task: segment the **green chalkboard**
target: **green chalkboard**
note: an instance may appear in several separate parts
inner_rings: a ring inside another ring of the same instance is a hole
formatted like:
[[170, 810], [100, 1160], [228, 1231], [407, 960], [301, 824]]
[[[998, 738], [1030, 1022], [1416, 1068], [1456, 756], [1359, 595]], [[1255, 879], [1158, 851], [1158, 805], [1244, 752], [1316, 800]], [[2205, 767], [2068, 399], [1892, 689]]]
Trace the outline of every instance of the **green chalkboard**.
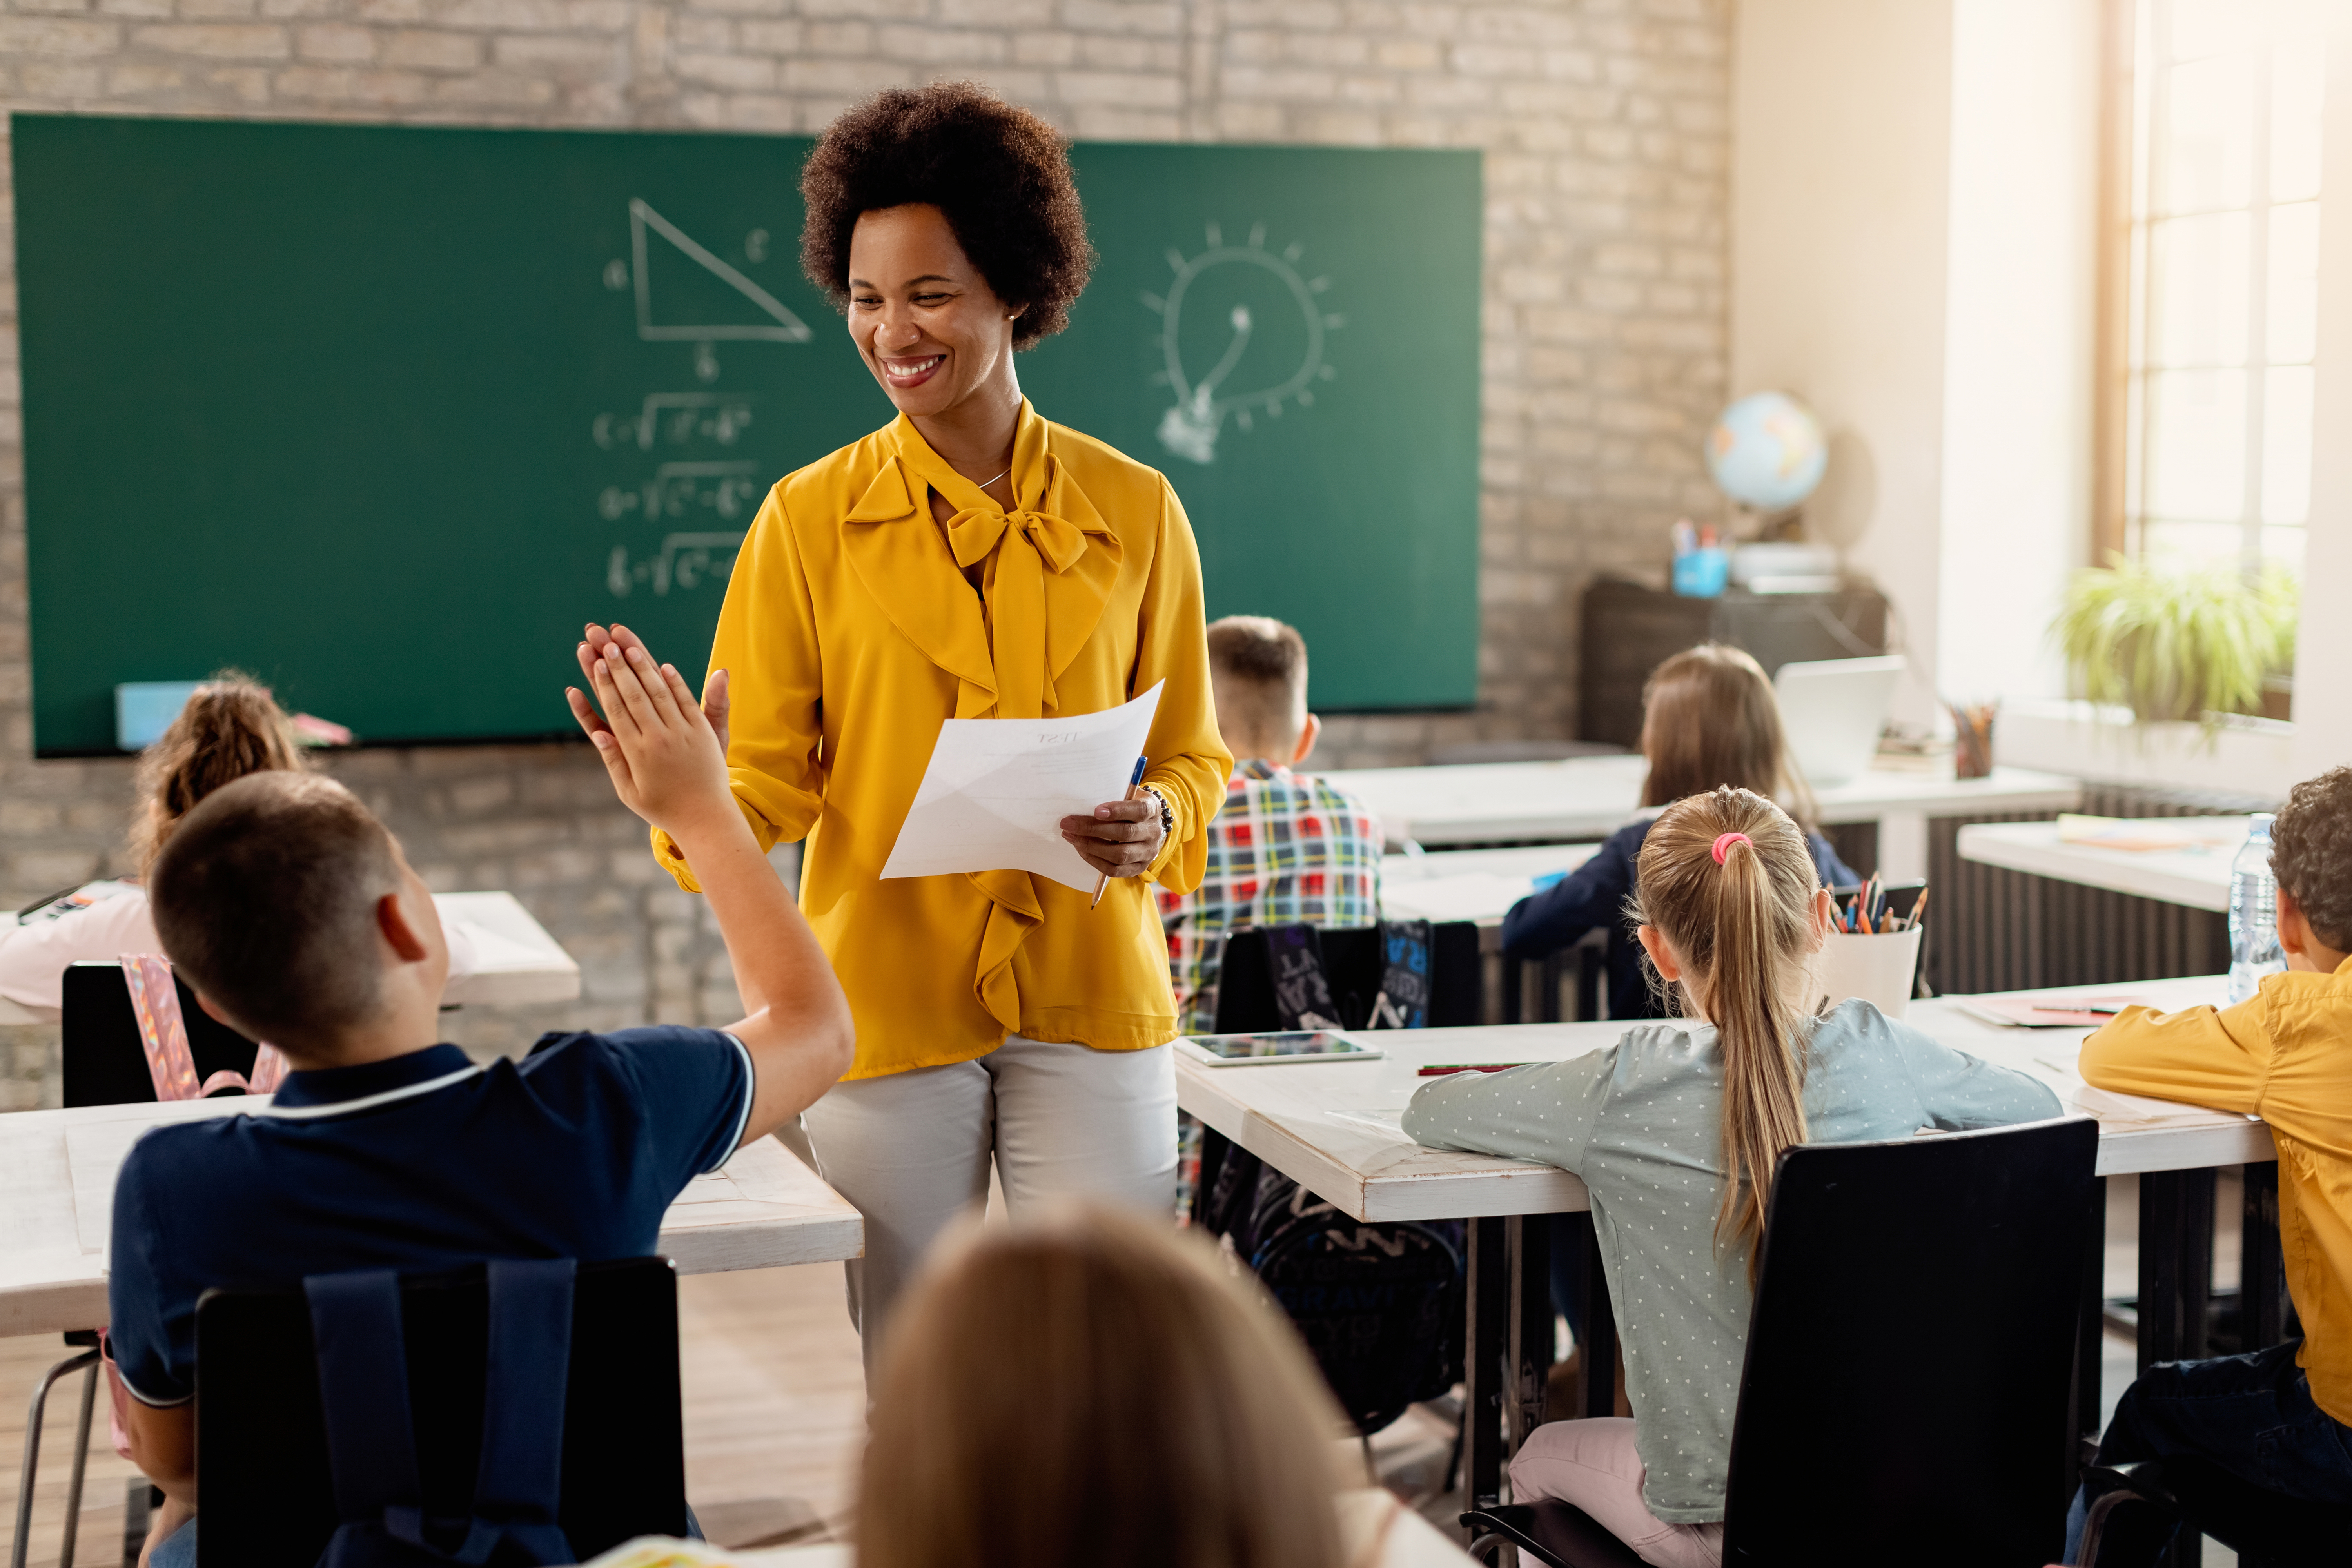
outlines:
[[[891, 418], [835, 314], [798, 273], [799, 174], [808, 139], [640, 132], [544, 132], [16, 115], [14, 121], [36, 750], [46, 756], [111, 750], [116, 682], [192, 679], [232, 664], [272, 680], [286, 700], [385, 743], [560, 734], [570, 646], [584, 619], [625, 617], [685, 667], [703, 660], [737, 540], [772, 480]], [[1068, 331], [1019, 362], [1036, 406], [1168, 472], [1201, 537], [1211, 614], [1270, 613], [1299, 625], [1314, 650], [1314, 701], [1328, 710], [1465, 705], [1475, 697], [1480, 170], [1475, 153], [1081, 144], [1074, 153], [1101, 263]]]

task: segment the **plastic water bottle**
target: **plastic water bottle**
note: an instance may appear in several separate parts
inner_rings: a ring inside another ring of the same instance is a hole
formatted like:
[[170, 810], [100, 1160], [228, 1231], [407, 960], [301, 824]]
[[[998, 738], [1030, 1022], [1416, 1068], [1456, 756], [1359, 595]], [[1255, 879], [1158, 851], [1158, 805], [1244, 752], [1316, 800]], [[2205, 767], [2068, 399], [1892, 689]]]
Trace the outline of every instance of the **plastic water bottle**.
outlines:
[[2248, 837], [2233, 860], [2229, 910], [2229, 928], [2231, 959], [2229, 975], [2229, 999], [2233, 1005], [2256, 994], [2262, 977], [2285, 968], [2276, 932], [2276, 883], [2271, 869], [2273, 816], [2267, 813], [2252, 816]]

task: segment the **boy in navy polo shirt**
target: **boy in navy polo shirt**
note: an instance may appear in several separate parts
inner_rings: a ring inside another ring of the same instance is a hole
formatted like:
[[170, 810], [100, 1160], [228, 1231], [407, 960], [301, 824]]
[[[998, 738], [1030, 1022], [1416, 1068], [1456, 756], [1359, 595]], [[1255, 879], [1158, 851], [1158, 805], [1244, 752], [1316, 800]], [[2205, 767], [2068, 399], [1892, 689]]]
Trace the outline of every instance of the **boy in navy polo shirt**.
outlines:
[[156, 1128], [133, 1146], [116, 1184], [110, 1289], [111, 1347], [131, 1400], [131, 1456], [168, 1498], [144, 1555], [155, 1565], [194, 1562], [194, 1306], [210, 1286], [288, 1286], [310, 1275], [364, 1269], [440, 1270], [489, 1258], [612, 1258], [652, 1254], [664, 1212], [688, 1182], [799, 1113], [850, 1067], [853, 1037], [846, 1001], [792, 899], [774, 876], [730, 795], [721, 741], [677, 672], [632, 642], [584, 658], [610, 721], [583, 717], [625, 804], [687, 845], [727, 942], [749, 1016], [725, 1031], [665, 1026], [547, 1037], [527, 1060], [475, 1067], [456, 1046], [434, 1043], [448, 952], [430, 895], [384, 827], [343, 787], [318, 775], [266, 773], [224, 786], [189, 813], [151, 871], [150, 896], [163, 946], [209, 1013], [283, 1051], [293, 1069], [271, 1104], [252, 1113]]

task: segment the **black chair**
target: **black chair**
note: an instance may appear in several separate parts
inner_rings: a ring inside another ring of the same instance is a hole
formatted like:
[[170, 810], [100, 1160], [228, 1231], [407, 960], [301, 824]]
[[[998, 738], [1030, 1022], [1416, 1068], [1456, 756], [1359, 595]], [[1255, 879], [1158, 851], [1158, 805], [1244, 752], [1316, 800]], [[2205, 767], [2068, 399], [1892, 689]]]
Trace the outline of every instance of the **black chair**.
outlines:
[[[64, 1104], [68, 1108], [154, 1101], [153, 1084], [127, 985], [119, 963], [84, 961], [67, 967], [63, 979], [61, 1031]], [[250, 1077], [257, 1048], [255, 1043], [204, 1012], [188, 985], [174, 980], [198, 1081], [223, 1068]]]
[[[313, 1568], [340, 1522], [329, 1470], [309, 1307], [300, 1288], [272, 1290], [207, 1290], [197, 1308], [197, 1415], [202, 1524], [198, 1541], [200, 1568]], [[675, 1274], [668, 1260], [653, 1257], [579, 1266], [563, 1426], [560, 1524], [583, 1561], [639, 1534], [687, 1534]], [[425, 1511], [463, 1516], [473, 1496], [483, 1421], [488, 1310], [484, 1270], [477, 1268], [444, 1276], [402, 1279], [402, 1316]]]
[[[2262, 1489], [2208, 1461], [2185, 1458], [2094, 1467], [2084, 1476], [2087, 1485], [2107, 1488], [2091, 1507], [2078, 1561], [2095, 1568], [2121, 1535], [2133, 1537], [2144, 1561], [2147, 1543], [2179, 1522], [2233, 1549], [2241, 1568], [2301, 1568], [2306, 1564], [2352, 1563], [2352, 1506], [2312, 1502]], [[2129, 1519], [2136, 1505], [2158, 1516], [2152, 1521]]]
[[[1773, 1188], [1729, 1459], [1724, 1559], [1727, 1564], [1905, 1564], [1906, 1568], [2038, 1568], [2059, 1558], [2070, 1484], [2070, 1396], [2098, 1130], [2089, 1119], [2067, 1119], [1977, 1132], [1798, 1148], [1782, 1155]], [[1549, 1500], [1464, 1513], [1477, 1555], [1507, 1543], [1555, 1568], [1629, 1568], [1638, 1558], [1573, 1506]]]
[[[1265, 930], [1247, 927], [1226, 934], [1221, 963], [1214, 1033], [1243, 1033], [1280, 1027]], [[1466, 1026], [1480, 1024], [1482, 970], [1477, 926], [1468, 921], [1447, 921], [1433, 925], [1429, 1027]], [[1343, 1027], [1365, 1027], [1381, 990], [1384, 962], [1379, 926], [1316, 929], [1324, 973]]]

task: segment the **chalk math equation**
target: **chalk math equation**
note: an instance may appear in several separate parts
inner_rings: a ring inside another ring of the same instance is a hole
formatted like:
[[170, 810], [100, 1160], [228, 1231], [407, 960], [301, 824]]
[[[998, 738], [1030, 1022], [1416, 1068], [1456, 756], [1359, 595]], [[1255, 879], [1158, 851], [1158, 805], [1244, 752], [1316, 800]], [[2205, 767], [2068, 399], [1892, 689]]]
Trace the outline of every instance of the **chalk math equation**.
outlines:
[[[634, 335], [639, 342], [688, 343], [697, 389], [655, 391], [644, 395], [635, 407], [600, 412], [589, 432], [599, 451], [656, 458], [649, 475], [635, 483], [605, 485], [594, 501], [604, 524], [660, 525], [659, 543], [648, 553], [635, 553], [625, 540], [611, 543], [603, 563], [605, 586], [618, 599], [644, 590], [658, 597], [725, 583], [767, 484], [755, 460], [725, 457], [755, 424], [757, 398], [711, 387], [720, 375], [719, 343], [805, 343], [812, 335], [806, 324], [742, 269], [637, 196], [628, 202], [630, 254], [607, 259], [601, 274], [605, 289], [632, 298]], [[772, 243], [769, 230], [754, 227], [740, 240], [740, 259], [752, 267], [770, 259]]]

